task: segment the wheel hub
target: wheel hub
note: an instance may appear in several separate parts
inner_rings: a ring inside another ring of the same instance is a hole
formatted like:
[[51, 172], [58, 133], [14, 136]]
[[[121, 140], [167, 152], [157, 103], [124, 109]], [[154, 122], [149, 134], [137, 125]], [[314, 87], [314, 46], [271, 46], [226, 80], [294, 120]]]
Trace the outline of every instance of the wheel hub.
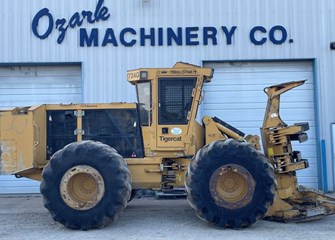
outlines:
[[210, 179], [210, 192], [213, 199], [218, 206], [220, 206], [231, 209], [235, 209], [243, 207], [247, 205], [252, 199], [254, 193], [255, 187], [255, 183], [252, 176], [248, 170], [241, 166], [234, 164], [225, 164], [218, 168], [212, 175]]
[[78, 165], [68, 170], [63, 176], [61, 180], [60, 189], [61, 196], [64, 202], [70, 207], [77, 210], [87, 210], [92, 208], [98, 204], [101, 200], [104, 194], [105, 190], [104, 180], [99, 172], [95, 169], [89, 166], [85, 165]]

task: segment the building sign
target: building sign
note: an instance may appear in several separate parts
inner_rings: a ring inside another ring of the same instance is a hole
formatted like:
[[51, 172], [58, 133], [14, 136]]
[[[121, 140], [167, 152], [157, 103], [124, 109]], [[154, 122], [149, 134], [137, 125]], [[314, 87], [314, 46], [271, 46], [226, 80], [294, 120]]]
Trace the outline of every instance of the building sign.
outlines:
[[[112, 46], [116, 47], [120, 46], [131, 47], [135, 45], [146, 46], [169, 46], [176, 45], [180, 46], [217, 45], [221, 44], [232, 45], [238, 26], [205, 26], [201, 27], [197, 26], [181, 27], [154, 28], [154, 27], [137, 29], [129, 27], [124, 28], [117, 32], [112, 28], [103, 29], [93, 28], [81, 28], [83, 23], [90, 24], [107, 21], [110, 17], [109, 9], [103, 5], [105, 0], [99, 0], [94, 11], [84, 10], [80, 12], [75, 12], [69, 19], [63, 18], [56, 19], [48, 8], [43, 8], [34, 16], [31, 27], [34, 35], [41, 40], [48, 38], [53, 31], [58, 31], [57, 43], [61, 45], [68, 31], [78, 29], [79, 33], [79, 46], [84, 47]], [[277, 25], [268, 29], [262, 26], [256, 26], [250, 29], [249, 36], [249, 40], [256, 45], [263, 45], [268, 42], [278, 45], [288, 42], [292, 43], [294, 39], [288, 39], [287, 30], [282, 25]], [[43, 19], [47, 21], [47, 26], [45, 30], [40, 30], [38, 26]]]

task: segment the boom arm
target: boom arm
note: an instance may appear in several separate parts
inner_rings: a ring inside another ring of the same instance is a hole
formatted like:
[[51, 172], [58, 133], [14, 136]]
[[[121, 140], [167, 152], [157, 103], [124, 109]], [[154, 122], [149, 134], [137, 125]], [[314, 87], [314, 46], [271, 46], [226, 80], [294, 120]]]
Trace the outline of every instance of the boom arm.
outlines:
[[249, 135], [245, 136], [245, 134], [232, 126], [216, 117], [212, 117], [206, 116], [202, 120], [205, 127], [205, 143], [208, 144], [214, 141], [221, 139], [233, 138], [234, 139], [241, 142], [245, 141], [248, 142], [254, 147], [260, 151], [260, 147], [259, 136], [255, 135]]

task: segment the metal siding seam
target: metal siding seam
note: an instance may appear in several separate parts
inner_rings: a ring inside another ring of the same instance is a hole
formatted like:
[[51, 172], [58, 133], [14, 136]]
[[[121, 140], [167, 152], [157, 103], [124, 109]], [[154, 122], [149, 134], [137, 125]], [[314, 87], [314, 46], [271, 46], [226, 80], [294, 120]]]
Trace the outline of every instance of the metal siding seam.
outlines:
[[318, 188], [324, 190], [323, 187], [324, 186], [323, 181], [322, 157], [321, 154], [321, 145], [320, 128], [320, 124], [319, 103], [319, 88], [318, 84], [319, 84], [318, 78], [316, 73], [317, 71], [317, 61], [315, 58], [313, 61], [313, 75], [314, 93], [314, 100], [315, 118], [316, 138], [316, 142], [320, 144], [316, 144], [317, 150], [317, 159], [321, 159], [317, 162], [318, 184]]
[[322, 186], [323, 184], [323, 189], [321, 189], [325, 192], [328, 192], [327, 171], [327, 165], [326, 148], [326, 142], [325, 140], [321, 140], [321, 153], [322, 153], [321, 157], [321, 161], [323, 174], [322, 179], [323, 179]]
[[85, 103], [85, 97], [84, 99], [85, 93], [85, 73], [84, 69], [83, 65], [84, 67], [84, 62], [82, 62], [84, 61], [80, 62], [81, 78], [81, 102], [84, 103]]

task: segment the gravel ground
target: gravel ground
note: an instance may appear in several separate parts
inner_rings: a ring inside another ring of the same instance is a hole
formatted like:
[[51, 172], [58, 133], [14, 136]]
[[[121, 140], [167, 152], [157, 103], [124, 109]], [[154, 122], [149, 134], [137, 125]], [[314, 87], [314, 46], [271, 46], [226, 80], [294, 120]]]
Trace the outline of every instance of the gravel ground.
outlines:
[[278, 239], [282, 240], [295, 239], [316, 239], [320, 240], [327, 239], [335, 239], [335, 216], [329, 216], [320, 220], [306, 223], [292, 223], [288, 224], [264, 221], [261, 221], [249, 228], [241, 230], [221, 229], [216, 229], [209, 226], [197, 218], [185, 199], [163, 200], [157, 200], [154, 198], [146, 198], [134, 199], [116, 222], [102, 229], [85, 231], [68, 230], [60, 224], [53, 221], [47, 210], [42, 206], [42, 200], [40, 195], [33, 196], [0, 196], [0, 239], [30, 239], [39, 240], [41, 239], [56, 240], [100, 239], [117, 240], [146, 239], [154, 240], [159, 239], [204, 239], [208, 240], [213, 239], [227, 239], [231, 240], [240, 239], [256, 240], [264, 239], [273, 240]]

